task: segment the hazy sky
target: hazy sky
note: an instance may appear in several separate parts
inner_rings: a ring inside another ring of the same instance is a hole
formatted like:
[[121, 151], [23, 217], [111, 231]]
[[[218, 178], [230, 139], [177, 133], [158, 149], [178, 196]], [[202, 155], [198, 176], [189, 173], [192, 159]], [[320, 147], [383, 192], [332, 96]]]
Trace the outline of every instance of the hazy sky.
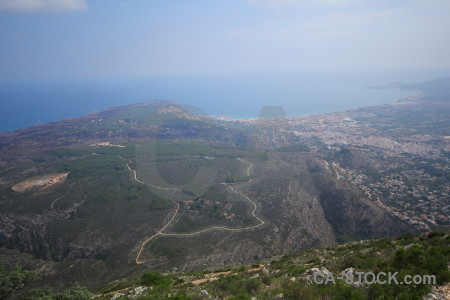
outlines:
[[69, 78], [127, 78], [163, 75], [210, 74], [309, 71], [313, 70], [352, 71], [357, 70], [370, 71], [450, 69], [450, 0], [188, 0], [0, 0], [0, 79]]

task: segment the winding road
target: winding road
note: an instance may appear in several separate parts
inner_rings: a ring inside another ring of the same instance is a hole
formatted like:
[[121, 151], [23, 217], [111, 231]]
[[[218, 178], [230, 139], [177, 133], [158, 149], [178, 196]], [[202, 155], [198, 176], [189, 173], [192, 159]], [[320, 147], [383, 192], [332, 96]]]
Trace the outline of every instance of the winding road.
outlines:
[[137, 174], [136, 171], [130, 168], [129, 163], [127, 165], [128, 170], [132, 172], [133, 172], [134, 176], [134, 180], [140, 183], [148, 186], [154, 188], [161, 190], [174, 191], [182, 191], [181, 189], [173, 188], [167, 188], [161, 187], [154, 185], [149, 184], [142, 181], [137, 178]]
[[[188, 237], [193, 236], [207, 232], [215, 230], [219, 230], [230, 231], [234, 232], [254, 229], [259, 227], [265, 224], [265, 221], [258, 217], [255, 213], [258, 208], [257, 204], [244, 194], [240, 192], [235, 190], [230, 184], [226, 183], [221, 183], [229, 188], [233, 192], [238, 194], [242, 196], [249, 202], [253, 205], [253, 209], [250, 214], [258, 221], [258, 224], [250, 226], [237, 228], [221, 226], [215, 226], [194, 232], [190, 233], [164, 233], [165, 230], [171, 225], [175, 218], [178, 214], [180, 206], [177, 202], [173, 200], [173, 195], [170, 200], [170, 201], [174, 203], [176, 207], [173, 215], [167, 223], [156, 233], [144, 240], [141, 244], [135, 260], [135, 264], [142, 264], [147, 262], [150, 260], [141, 260], [141, 256], [144, 249], [147, 244], [154, 239], [159, 236], [184, 237]], [[133, 173], [134, 180], [140, 183], [150, 187], [162, 190], [167, 190], [179, 192], [182, 189], [172, 188], [166, 188], [153, 185], [144, 182], [138, 179], [136, 170], [131, 169], [128, 162], [127, 166], [128, 170]], [[250, 176], [250, 171], [253, 167], [253, 163], [249, 162], [244, 172], [246, 176]], [[244, 163], [248, 163], [246, 161], [240, 158], [236, 159]], [[248, 181], [251, 182], [252, 178]]]

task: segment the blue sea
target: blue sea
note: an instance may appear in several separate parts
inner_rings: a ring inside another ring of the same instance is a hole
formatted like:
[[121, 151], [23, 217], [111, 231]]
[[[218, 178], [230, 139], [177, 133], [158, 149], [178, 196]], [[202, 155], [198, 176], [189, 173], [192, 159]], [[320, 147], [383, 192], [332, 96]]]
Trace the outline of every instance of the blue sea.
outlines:
[[388, 74], [326, 73], [310, 72], [291, 74], [240, 74], [192, 76], [164, 76], [142, 79], [78, 80], [45, 80], [0, 82], [0, 132], [12, 131], [38, 124], [82, 116], [95, 110], [102, 110], [112, 106], [118, 106], [145, 102], [157, 99], [173, 100], [181, 104], [188, 104], [199, 108], [210, 115], [234, 118], [254, 118], [258, 116], [262, 106], [282, 106], [288, 116], [314, 114], [337, 111], [385, 103], [392, 103], [397, 99], [414, 93], [391, 89], [367, 89], [368, 86], [387, 85], [392, 82], [413, 82], [431, 80], [430, 75], [424, 74], [415, 75], [394, 73]]

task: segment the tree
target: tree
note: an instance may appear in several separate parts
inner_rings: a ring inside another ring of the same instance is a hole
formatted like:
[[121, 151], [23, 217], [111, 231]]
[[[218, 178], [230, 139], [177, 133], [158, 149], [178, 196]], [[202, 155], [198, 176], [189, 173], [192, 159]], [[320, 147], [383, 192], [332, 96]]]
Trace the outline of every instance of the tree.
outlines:
[[36, 273], [32, 271], [24, 270], [18, 266], [9, 272], [5, 270], [1, 265], [0, 268], [0, 298], [5, 298], [9, 295], [15, 291], [24, 287], [28, 283], [34, 281], [37, 277]]

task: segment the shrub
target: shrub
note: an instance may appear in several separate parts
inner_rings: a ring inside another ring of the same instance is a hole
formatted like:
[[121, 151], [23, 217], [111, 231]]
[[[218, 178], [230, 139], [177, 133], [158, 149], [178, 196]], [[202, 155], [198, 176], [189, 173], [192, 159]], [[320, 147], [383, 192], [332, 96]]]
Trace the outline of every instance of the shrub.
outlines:
[[214, 287], [219, 290], [220, 293], [224, 295], [252, 294], [258, 289], [261, 284], [261, 280], [257, 278], [247, 279], [234, 275], [230, 276], [224, 277], [213, 283]]
[[262, 278], [261, 279], [263, 284], [267, 286], [270, 286], [272, 281], [270, 276], [262, 276]]
[[0, 266], [0, 298], [4, 298], [9, 295], [15, 291], [24, 287], [28, 283], [34, 281], [37, 277], [35, 272], [24, 270], [18, 266], [9, 272], [3, 270], [3, 266]]
[[230, 300], [251, 300], [252, 298], [248, 295], [242, 294], [241, 294], [234, 296], [226, 299]]
[[434, 238], [435, 237], [441, 237], [445, 236], [445, 233], [443, 232], [432, 232], [428, 233], [427, 237], [430, 239]]
[[59, 293], [55, 293], [52, 288], [47, 287], [39, 289], [33, 289], [26, 292], [24, 299], [27, 300], [88, 300], [92, 299], [91, 293], [85, 288], [80, 286], [76, 286], [76, 287], [63, 291]]
[[189, 300], [194, 299], [184, 294], [176, 294], [171, 296], [167, 299], [176, 300]]
[[33, 289], [26, 292], [24, 299], [29, 300], [52, 300], [53, 298], [54, 293], [52, 288], [47, 287], [45, 288], [37, 289]]
[[144, 273], [141, 277], [141, 283], [144, 285], [149, 286], [153, 286], [165, 288], [170, 286], [172, 282], [172, 281], [169, 277], [165, 276], [158, 272], [146, 272], [148, 273]]
[[90, 293], [86, 288], [79, 286], [75, 287], [57, 294], [53, 297], [53, 299], [58, 300], [89, 300], [92, 298]]
[[149, 209], [152, 210], [160, 210], [169, 209], [172, 207], [172, 203], [168, 200], [163, 198], [159, 198], [159, 197], [157, 198], [152, 200], [151, 204], [149, 205]]

